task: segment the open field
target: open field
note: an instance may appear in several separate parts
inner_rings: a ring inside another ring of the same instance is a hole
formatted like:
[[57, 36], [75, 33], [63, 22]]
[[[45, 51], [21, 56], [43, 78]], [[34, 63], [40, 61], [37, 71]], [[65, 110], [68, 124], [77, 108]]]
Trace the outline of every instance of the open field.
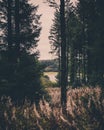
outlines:
[[55, 76], [57, 76], [58, 72], [44, 72], [44, 75], [47, 75], [49, 77], [50, 81], [55, 82], [56, 82], [56, 80]]

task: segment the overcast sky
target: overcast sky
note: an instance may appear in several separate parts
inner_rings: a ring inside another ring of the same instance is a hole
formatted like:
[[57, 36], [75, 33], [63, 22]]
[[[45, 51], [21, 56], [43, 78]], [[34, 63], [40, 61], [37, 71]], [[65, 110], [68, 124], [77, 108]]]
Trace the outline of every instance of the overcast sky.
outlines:
[[[49, 42], [48, 38], [50, 29], [52, 24], [52, 20], [54, 15], [54, 9], [48, 6], [48, 4], [42, 2], [46, 0], [30, 0], [33, 4], [38, 5], [39, 5], [38, 14], [42, 14], [41, 18], [40, 20], [42, 24], [41, 23], [42, 28], [40, 37], [40, 41], [38, 43], [38, 49], [40, 52], [40, 59], [52, 59], [55, 57], [50, 54], [49, 53], [50, 49], [51, 51]], [[76, 0], [72, 0], [74, 1]]]

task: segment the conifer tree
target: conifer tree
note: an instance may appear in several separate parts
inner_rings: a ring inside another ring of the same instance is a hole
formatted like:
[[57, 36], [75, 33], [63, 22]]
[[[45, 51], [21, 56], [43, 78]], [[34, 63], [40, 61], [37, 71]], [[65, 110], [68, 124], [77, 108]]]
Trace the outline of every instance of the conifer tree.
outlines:
[[42, 95], [42, 86], [40, 80], [41, 73], [40, 66], [38, 62], [38, 56], [36, 51], [34, 54], [31, 54], [32, 48], [36, 49], [40, 34], [41, 28], [39, 20], [41, 15], [37, 15], [38, 6], [33, 6], [32, 4], [28, 3], [28, 0], [1, 0], [0, 3], [0, 9], [1, 17], [0, 22], [1, 24], [0, 29], [2, 33], [0, 34], [1, 36], [1, 42], [0, 61], [0, 74], [1, 72], [0, 81], [0, 85], [1, 83], [0, 90], [0, 95], [5, 94], [10, 96], [15, 100], [20, 100], [25, 98], [26, 97], [31, 98], [29, 99], [34, 99], [36, 96], [38, 100]]

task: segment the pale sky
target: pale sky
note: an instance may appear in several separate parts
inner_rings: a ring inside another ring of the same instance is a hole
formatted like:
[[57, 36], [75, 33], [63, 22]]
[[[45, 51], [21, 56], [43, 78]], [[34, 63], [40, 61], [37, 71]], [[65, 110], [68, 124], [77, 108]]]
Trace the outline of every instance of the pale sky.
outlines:
[[[42, 14], [40, 21], [42, 24], [41, 23], [42, 28], [40, 36], [40, 41], [38, 43], [38, 48], [37, 48], [40, 52], [40, 59], [53, 59], [54, 57], [53, 55], [49, 54], [50, 49], [51, 50], [49, 41], [48, 36], [50, 35], [49, 32], [52, 24], [52, 20], [54, 16], [54, 10], [53, 8], [48, 6], [48, 4], [42, 2], [46, 0], [30, 0], [33, 4], [38, 5], [39, 5], [38, 12], [38, 14]], [[72, 0], [74, 1], [76, 0]]]

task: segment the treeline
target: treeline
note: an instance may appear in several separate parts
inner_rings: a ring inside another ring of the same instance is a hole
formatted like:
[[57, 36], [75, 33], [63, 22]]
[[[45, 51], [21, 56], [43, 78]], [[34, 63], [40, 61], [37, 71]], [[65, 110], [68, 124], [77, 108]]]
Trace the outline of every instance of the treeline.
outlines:
[[40, 60], [40, 65], [42, 66], [43, 70], [43, 71], [48, 72], [52, 72], [50, 71], [55, 72], [59, 71], [58, 70], [59, 64], [57, 59], [52, 59], [54, 60]]
[[[65, 31], [66, 37], [66, 54], [67, 58], [66, 62], [67, 66], [67, 76], [68, 82], [72, 85], [78, 84], [80, 85], [85, 84], [94, 86], [97, 85], [103, 85], [104, 83], [104, 54], [103, 50], [104, 46], [104, 27], [103, 29], [104, 23], [104, 1], [102, 0], [78, 0], [75, 7], [70, 1], [66, 1], [65, 6], [65, 15], [66, 33]], [[52, 53], [56, 53], [56, 54], [59, 58], [59, 62], [60, 64], [61, 54], [61, 38], [60, 15], [60, 11], [58, 5], [54, 3], [50, 3], [51, 6], [55, 7], [55, 12], [53, 21], [53, 25], [51, 27], [49, 39], [50, 39], [50, 43], [52, 47]]]
[[35, 99], [36, 102], [41, 98], [43, 93], [44, 93], [42, 84], [41, 83], [40, 78], [42, 74], [41, 67], [38, 60], [39, 55], [37, 51], [36, 50], [37, 44], [38, 46], [39, 37], [41, 29], [40, 20], [39, 22], [41, 15], [37, 15], [38, 7], [38, 6], [33, 5], [28, 2], [28, 0], [0, 0], [0, 96], [4, 95], [9, 96], [11, 96], [12, 100], [20, 102], [25, 98], [29, 98], [31, 101]]

